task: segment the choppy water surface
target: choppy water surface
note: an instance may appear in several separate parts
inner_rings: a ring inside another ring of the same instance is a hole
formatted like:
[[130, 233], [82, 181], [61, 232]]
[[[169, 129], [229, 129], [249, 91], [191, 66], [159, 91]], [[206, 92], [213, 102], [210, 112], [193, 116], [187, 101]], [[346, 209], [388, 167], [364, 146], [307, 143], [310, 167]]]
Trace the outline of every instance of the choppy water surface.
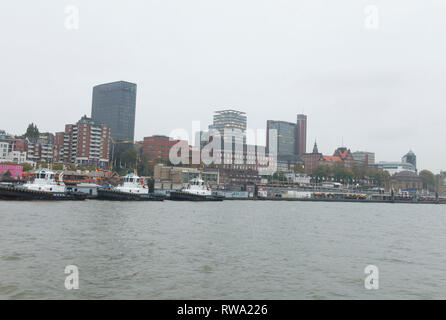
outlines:
[[[298, 299], [429, 299], [446, 298], [446, 206], [436, 205], [332, 203], [249, 201], [226, 201], [222, 203], [153, 202], [139, 203], [90, 201], [81, 202], [0, 202], [0, 298], [5, 299]], [[371, 264], [379, 267], [379, 290], [365, 290], [364, 285], [364, 268]], [[66, 265], [76, 265], [79, 269], [79, 290], [65, 290]]]

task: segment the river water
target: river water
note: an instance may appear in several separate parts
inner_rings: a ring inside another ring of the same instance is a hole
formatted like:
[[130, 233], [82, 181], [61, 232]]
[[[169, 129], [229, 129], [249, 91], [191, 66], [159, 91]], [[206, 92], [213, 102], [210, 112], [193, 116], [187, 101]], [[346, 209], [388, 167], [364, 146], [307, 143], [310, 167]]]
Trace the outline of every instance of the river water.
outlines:
[[[435, 299], [446, 298], [446, 206], [438, 205], [253, 201], [225, 201], [221, 203], [157, 202], [106, 202], [89, 200], [84, 202], [14, 202], [0, 201], [0, 299]], [[379, 290], [367, 290], [364, 285], [364, 267], [375, 264], [379, 272]], [[79, 289], [67, 290], [64, 284], [67, 276], [64, 272], [67, 265], [76, 265], [79, 271]]]

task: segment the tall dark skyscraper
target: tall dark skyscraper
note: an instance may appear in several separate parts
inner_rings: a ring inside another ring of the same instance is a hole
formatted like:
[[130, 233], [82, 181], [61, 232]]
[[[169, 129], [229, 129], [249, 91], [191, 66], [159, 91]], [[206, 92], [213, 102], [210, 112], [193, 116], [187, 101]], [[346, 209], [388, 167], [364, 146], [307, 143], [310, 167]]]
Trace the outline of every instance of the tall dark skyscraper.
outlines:
[[307, 116], [303, 114], [298, 114], [297, 116], [296, 137], [296, 153], [300, 158], [305, 152], [306, 154], [306, 149], [307, 127]]
[[114, 141], [134, 141], [136, 98], [136, 92], [137, 86], [133, 83], [122, 81], [115, 82], [98, 85], [93, 88], [92, 107], [92, 118], [95, 122], [107, 125], [111, 130], [111, 136]]
[[282, 121], [267, 120], [267, 138], [266, 142], [267, 150], [269, 150], [269, 130], [277, 130], [277, 157], [279, 161], [285, 160], [294, 162], [296, 149], [296, 123], [293, 123]]

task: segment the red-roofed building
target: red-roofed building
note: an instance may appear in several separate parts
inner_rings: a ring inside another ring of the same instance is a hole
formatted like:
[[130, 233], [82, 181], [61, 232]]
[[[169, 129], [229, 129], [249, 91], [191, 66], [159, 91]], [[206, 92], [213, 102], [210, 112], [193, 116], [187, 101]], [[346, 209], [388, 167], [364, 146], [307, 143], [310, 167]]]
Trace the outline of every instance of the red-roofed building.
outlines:
[[328, 155], [324, 155], [318, 152], [317, 142], [315, 144], [312, 153], [306, 153], [301, 156], [301, 158], [304, 162], [304, 167], [305, 173], [310, 174], [319, 166], [327, 165], [331, 166], [336, 163], [342, 163], [349, 168], [353, 165], [354, 161], [353, 157], [349, 149], [343, 147], [337, 148], [332, 156]]
[[333, 155], [338, 157], [344, 162], [344, 166], [348, 168], [350, 168], [352, 167], [354, 163], [354, 159], [352, 154], [350, 150], [345, 147], [340, 147], [336, 149]]

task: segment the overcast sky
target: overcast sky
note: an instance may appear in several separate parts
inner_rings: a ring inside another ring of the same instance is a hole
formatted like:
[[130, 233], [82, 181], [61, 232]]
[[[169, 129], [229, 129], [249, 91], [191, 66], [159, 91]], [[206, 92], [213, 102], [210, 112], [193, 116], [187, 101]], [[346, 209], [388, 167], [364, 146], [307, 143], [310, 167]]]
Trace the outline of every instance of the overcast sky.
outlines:
[[[297, 112], [308, 114], [308, 133], [307, 150], [311, 151], [315, 138], [322, 153], [330, 154], [342, 143], [353, 150], [375, 151], [377, 160], [396, 161], [411, 148], [417, 155], [419, 167], [438, 171], [446, 168], [445, 130], [446, 72], [446, 0], [378, 0], [372, 1], [350, 0], [298, 0], [135, 0], [121, 1], [99, 0], [49, 0], [31, 1], [15, 0], [2, 3], [0, 14], [0, 104], [0, 128], [14, 134], [23, 134], [29, 122], [35, 122], [41, 131], [63, 131], [65, 123], [75, 123], [84, 114], [90, 115], [92, 87], [97, 84], [120, 80], [137, 83], [136, 139], [155, 134], [168, 134], [175, 128], [191, 129], [191, 121], [201, 121], [204, 129], [211, 122], [213, 111], [228, 107], [247, 112], [249, 128], [265, 128], [267, 119], [295, 122]], [[66, 29], [66, 5], [75, 5], [79, 10], [79, 29]], [[378, 9], [378, 29], [365, 27], [365, 19], [372, 16], [364, 10], [369, 4]]]

